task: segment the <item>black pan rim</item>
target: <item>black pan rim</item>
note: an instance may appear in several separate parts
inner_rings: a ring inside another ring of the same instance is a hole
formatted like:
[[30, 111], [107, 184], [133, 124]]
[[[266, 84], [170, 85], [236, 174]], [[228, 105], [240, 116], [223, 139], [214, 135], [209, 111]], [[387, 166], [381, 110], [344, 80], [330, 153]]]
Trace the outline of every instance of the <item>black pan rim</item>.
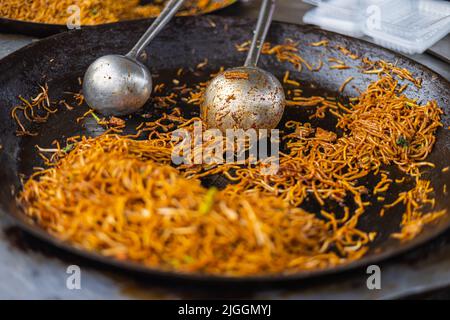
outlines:
[[[9, 217], [22, 229], [36, 237], [58, 248], [86, 259], [111, 267], [149, 277], [160, 277], [169, 278], [173, 280], [190, 281], [201, 283], [242, 284], [260, 284], [283, 283], [318, 278], [361, 268], [367, 265], [387, 260], [406, 253], [437, 237], [450, 228], [450, 222], [435, 229], [430, 236], [417, 238], [394, 250], [390, 250], [380, 253], [374, 253], [370, 256], [332, 268], [314, 270], [288, 274], [264, 274], [238, 277], [203, 273], [185, 273], [173, 270], [167, 270], [149, 267], [130, 261], [122, 261], [84, 250], [62, 241], [48, 233], [32, 222], [26, 221], [26, 216], [22, 213], [20, 217], [10, 212], [3, 212]], [[355, 39], [311, 26], [301, 26], [290, 23], [273, 22], [276, 24], [285, 24], [294, 26], [298, 28], [305, 28], [309, 31], [315, 31], [324, 34], [337, 35], [350, 41], [360, 42], [366, 46], [380, 49], [415, 65], [449, 87], [450, 82], [440, 75], [429, 68], [407, 57], [388, 49], [382, 48], [365, 40]], [[7, 63], [9, 59], [15, 59], [42, 41], [39, 41], [28, 45], [12, 53], [0, 60], [0, 64]], [[224, 17], [209, 15], [208, 18], [231, 20], [236, 23], [247, 21], [249, 19]], [[64, 38], [66, 32], [54, 35], [42, 40]], [[98, 29], [98, 30], [107, 29], [111, 25], [101, 25], [93, 27], [88, 31]], [[142, 21], [124, 21], [113, 24], [142, 23]], [[176, 19], [191, 19], [193, 17], [177, 17]], [[72, 30], [66, 33], [81, 32], [81, 30]], [[194, 19], [208, 19], [204, 17], [197, 17]]]

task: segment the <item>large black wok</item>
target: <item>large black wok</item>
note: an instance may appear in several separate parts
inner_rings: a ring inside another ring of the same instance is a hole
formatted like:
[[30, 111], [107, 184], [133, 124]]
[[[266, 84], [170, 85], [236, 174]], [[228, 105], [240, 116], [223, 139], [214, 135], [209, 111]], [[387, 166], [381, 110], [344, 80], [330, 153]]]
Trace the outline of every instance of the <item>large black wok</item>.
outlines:
[[[12, 107], [18, 103], [18, 96], [30, 97], [38, 93], [37, 84], [48, 83], [52, 100], [67, 99], [66, 91], [78, 91], [80, 87], [77, 78], [82, 76], [87, 66], [97, 57], [110, 53], [126, 53], [139, 36], [148, 27], [148, 22], [137, 21], [97, 27], [56, 35], [30, 45], [0, 60], [0, 143], [3, 147], [0, 153], [0, 209], [14, 219], [21, 227], [52, 244], [88, 258], [131, 271], [154, 276], [166, 276], [205, 281], [277, 281], [300, 279], [332, 273], [376, 262], [413, 248], [435, 237], [449, 227], [450, 221], [449, 215], [426, 227], [418, 237], [408, 242], [401, 242], [388, 236], [393, 232], [398, 231], [404, 207], [398, 206], [383, 217], [378, 214], [382, 204], [374, 203], [361, 218], [359, 227], [364, 230], [376, 231], [379, 235], [371, 245], [370, 250], [361, 260], [331, 269], [311, 271], [288, 275], [260, 276], [237, 278], [231, 278], [198, 274], [184, 274], [153, 269], [127, 262], [115, 260], [77, 249], [52, 237], [25, 217], [14, 200], [21, 187], [20, 174], [29, 175], [34, 166], [42, 166], [42, 160], [37, 156], [35, 145], [48, 147], [55, 138], [61, 141], [66, 137], [79, 134], [91, 135], [99, 133], [95, 122], [81, 126], [74, 120], [88, 110], [84, 107], [71, 111], [63, 110], [51, 117], [47, 123], [36, 125], [32, 129], [40, 134], [35, 137], [16, 137], [16, 125], [10, 114]], [[230, 67], [242, 64], [246, 54], [235, 50], [235, 44], [244, 42], [250, 38], [254, 21], [210, 16], [211, 17], [177, 18], [147, 48], [149, 69], [158, 76], [155, 82], [171, 79], [179, 68], [191, 69], [207, 57], [209, 62], [203, 75], [190, 76], [182, 81], [194, 83], [207, 80], [207, 73], [218, 70], [220, 66]], [[405, 93], [412, 97], [418, 97], [420, 101], [435, 99], [446, 112], [443, 116], [444, 128], [438, 129], [437, 142], [428, 160], [436, 163], [436, 168], [428, 170], [424, 177], [431, 180], [436, 193], [436, 209], [450, 208], [450, 197], [442, 193], [443, 185], [450, 182], [450, 172], [442, 173], [442, 168], [450, 165], [450, 130], [446, 130], [450, 123], [450, 102], [449, 83], [429, 69], [398, 54], [371, 44], [311, 27], [280, 23], [273, 23], [267, 40], [278, 44], [289, 38], [300, 41], [301, 55], [312, 63], [317, 63], [320, 57], [334, 54], [328, 49], [307, 46], [312, 42], [328, 38], [331, 45], [341, 44], [359, 55], [393, 62], [412, 71], [414, 75], [423, 79], [423, 87], [419, 90], [411, 84]], [[320, 72], [304, 71], [298, 74], [290, 64], [277, 62], [274, 57], [263, 55], [259, 65], [282, 79], [285, 70], [291, 70], [292, 76], [301, 81], [305, 94], [336, 94], [343, 81], [350, 76], [356, 77], [344, 90], [343, 96], [357, 95], [357, 88], [363, 89], [377, 76], [360, 74], [357, 68], [340, 71], [332, 70], [324, 66]], [[289, 108], [284, 119], [304, 119], [310, 113], [299, 108]], [[393, 185], [389, 193], [390, 198], [412, 186], [407, 184]], [[314, 120], [313, 124], [334, 130], [333, 120]], [[341, 56], [349, 66], [356, 67], [361, 62]], [[318, 207], [308, 207], [314, 212], [319, 212]], [[189, 110], [190, 115], [197, 114], [196, 110]], [[368, 179], [367, 184], [374, 184], [375, 180]], [[210, 22], [211, 18], [216, 23], [215, 29]], [[391, 168], [394, 178], [398, 173]], [[147, 110], [153, 110], [150, 101]]]

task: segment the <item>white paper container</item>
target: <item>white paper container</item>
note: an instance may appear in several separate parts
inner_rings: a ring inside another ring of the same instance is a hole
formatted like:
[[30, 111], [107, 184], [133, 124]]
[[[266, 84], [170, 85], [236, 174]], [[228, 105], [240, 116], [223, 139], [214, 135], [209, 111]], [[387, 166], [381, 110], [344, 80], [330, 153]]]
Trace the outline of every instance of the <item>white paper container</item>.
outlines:
[[303, 1], [318, 6], [306, 13], [303, 19], [305, 23], [317, 25], [324, 29], [356, 37], [369, 36], [375, 43], [388, 48], [410, 54], [422, 53], [450, 32], [450, 2], [435, 0], [305, 0]]
[[303, 18], [304, 23], [317, 25], [324, 29], [347, 35], [354, 37], [359, 37], [363, 36], [362, 23], [365, 16], [360, 14], [359, 10], [355, 10], [355, 7], [359, 7], [360, 0], [305, 0], [303, 1], [319, 6], [311, 10], [306, 13]]
[[[380, 9], [380, 14], [381, 20], [379, 26], [375, 27], [368, 23], [363, 23], [363, 32], [368, 36], [373, 37], [374, 42], [385, 47], [410, 54], [418, 53], [422, 53], [450, 32], [450, 2], [445, 1], [425, 0], [385, 0], [383, 1], [372, 1], [372, 5], [378, 5]], [[366, 22], [368, 17], [366, 12]]]

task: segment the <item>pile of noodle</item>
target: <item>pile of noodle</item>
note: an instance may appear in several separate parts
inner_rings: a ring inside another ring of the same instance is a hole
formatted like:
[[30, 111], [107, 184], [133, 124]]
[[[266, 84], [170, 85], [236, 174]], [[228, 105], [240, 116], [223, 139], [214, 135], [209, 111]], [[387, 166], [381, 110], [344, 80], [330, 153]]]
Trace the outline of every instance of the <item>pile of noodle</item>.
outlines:
[[[367, 235], [355, 229], [355, 222], [330, 220], [324, 221], [305, 211], [291, 206], [280, 198], [255, 194], [248, 196], [228, 195], [213, 188], [207, 189], [201, 186], [199, 181], [184, 179], [175, 168], [157, 163], [157, 148], [149, 146], [146, 141], [138, 141], [115, 135], [103, 135], [97, 138], [83, 138], [70, 153], [50, 168], [36, 173], [33, 178], [26, 182], [21, 198], [28, 215], [32, 217], [50, 233], [77, 246], [119, 259], [129, 259], [153, 267], [231, 275], [289, 272], [334, 266], [360, 257], [366, 250], [362, 245], [369, 241]], [[329, 249], [336, 245], [346, 249], [337, 254]], [[349, 242], [360, 245], [354, 248], [347, 247]]]
[[[190, 163], [175, 166], [171, 160], [175, 145], [172, 139], [174, 130], [184, 128], [193, 136], [195, 118], [184, 118], [180, 109], [174, 107], [180, 99], [194, 105], [200, 104], [205, 82], [193, 88], [183, 87], [184, 97], [175, 92], [155, 98], [155, 104], [168, 110], [159, 119], [144, 121], [137, 127], [135, 135], [123, 135], [124, 119], [99, 119], [91, 109], [78, 121], [92, 115], [100, 125], [108, 127], [107, 133], [95, 138], [70, 137], [65, 148], [40, 149], [47, 168], [36, 171], [25, 183], [19, 199], [28, 216], [54, 236], [81, 248], [119, 259], [131, 260], [155, 268], [236, 276], [259, 274], [287, 273], [331, 267], [357, 260], [365, 254], [377, 233], [358, 229], [358, 220], [371, 204], [367, 197], [374, 196], [382, 202], [394, 181], [383, 168], [395, 165], [404, 175], [414, 177], [414, 188], [400, 193], [397, 200], [383, 205], [381, 216], [395, 206], [403, 205], [405, 209], [399, 232], [390, 235], [403, 241], [410, 240], [417, 236], [424, 226], [445, 214], [445, 210], [429, 212], [434, 207], [433, 190], [429, 181], [422, 178], [421, 168], [435, 166], [426, 160], [433, 147], [442, 112], [434, 100], [421, 104], [407, 97], [397, 79], [410, 81], [419, 87], [420, 83], [406, 70], [384, 62], [373, 62], [363, 57], [362, 72], [380, 76], [357, 97], [350, 99], [348, 104], [321, 96], [304, 97], [298, 83], [286, 72], [283, 82], [296, 88], [287, 90], [288, 108], [316, 108], [310, 118], [324, 118], [327, 112], [337, 120], [336, 133], [317, 127], [308, 122], [288, 121], [284, 124], [278, 172], [271, 175], [262, 174], [263, 162], [236, 164], [196, 164], [192, 159], [202, 151], [194, 145]], [[39, 123], [38, 109], [44, 110], [46, 118], [53, 112], [48, 101], [47, 88], [43, 87], [43, 93], [30, 101], [23, 99], [11, 114], [18, 124], [18, 134], [32, 134], [18, 118]], [[299, 56], [296, 44], [291, 41], [283, 45], [265, 44], [263, 52], [294, 65], [298, 71], [304, 66], [312, 71], [319, 71], [322, 62], [316, 68]], [[232, 182], [221, 190], [202, 186], [201, 179], [219, 174]], [[309, 200], [321, 206], [320, 214], [311, 214], [301, 208]], [[379, 176], [381, 171], [381, 178], [371, 190], [363, 181], [368, 175]], [[352, 59], [359, 57], [339, 45], [336, 50]], [[344, 62], [333, 57], [333, 66], [345, 66]], [[312, 46], [329, 46], [328, 41], [319, 41]], [[157, 84], [155, 94], [163, 91], [164, 84]], [[237, 48], [244, 52], [249, 46], [245, 43]], [[83, 97], [78, 93], [75, 98], [81, 105]], [[341, 87], [343, 91], [350, 78]]]

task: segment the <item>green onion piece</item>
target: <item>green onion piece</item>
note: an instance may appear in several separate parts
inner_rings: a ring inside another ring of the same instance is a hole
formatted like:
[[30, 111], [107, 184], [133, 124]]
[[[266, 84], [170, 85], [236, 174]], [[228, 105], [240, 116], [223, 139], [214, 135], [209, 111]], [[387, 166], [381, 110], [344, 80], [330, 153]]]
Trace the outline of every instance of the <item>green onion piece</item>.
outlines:
[[91, 112], [92, 117], [93, 116], [97, 123], [101, 122], [101, 119], [93, 112]]
[[212, 187], [208, 189], [203, 200], [200, 204], [199, 206], [199, 210], [200, 214], [206, 214], [210, 212], [213, 206], [214, 202], [214, 198], [218, 190], [216, 187]]
[[396, 144], [402, 147], [407, 147], [409, 144], [408, 140], [405, 137], [401, 136], [396, 140]]
[[65, 146], [62, 150], [65, 154], [66, 153], [72, 150], [74, 146], [74, 144], [69, 144]]

